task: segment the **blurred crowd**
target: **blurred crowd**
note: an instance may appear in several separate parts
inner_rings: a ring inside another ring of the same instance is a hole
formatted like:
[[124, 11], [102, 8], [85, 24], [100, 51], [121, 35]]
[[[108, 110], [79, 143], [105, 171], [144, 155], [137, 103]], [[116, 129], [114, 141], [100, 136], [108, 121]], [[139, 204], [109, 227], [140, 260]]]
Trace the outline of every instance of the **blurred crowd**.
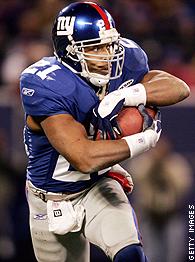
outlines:
[[[25, 200], [24, 188], [26, 160], [22, 141], [23, 113], [19, 97], [19, 75], [24, 68], [45, 56], [53, 55], [53, 49], [51, 41], [51, 30], [54, 19], [59, 10], [73, 1], [67, 0], [0, 0], [0, 116], [1, 120], [0, 125], [0, 206], [1, 210], [0, 215], [0, 261], [34, 261], [27, 220], [28, 209]], [[195, 93], [195, 0], [99, 0], [98, 2], [104, 6], [111, 13], [115, 20], [117, 28], [121, 35], [136, 41], [148, 54], [150, 69], [161, 69], [169, 72], [185, 80]], [[148, 223], [141, 221], [145, 235], [146, 248], [151, 259], [156, 256], [156, 252], [163, 257], [158, 257], [158, 262], [185, 262], [179, 252], [180, 259], [171, 257], [178, 251], [170, 251], [164, 243], [170, 240], [170, 246], [174, 244], [174, 239], [170, 239], [173, 231], [178, 233], [178, 238], [182, 239], [182, 233], [184, 229], [181, 225], [183, 221], [179, 215], [189, 193], [190, 187], [194, 182], [190, 165], [183, 156], [174, 155], [168, 144], [161, 144], [161, 150], [154, 151], [126, 168], [134, 169], [134, 167], [148, 167], [143, 170], [134, 171], [136, 179], [135, 183], [137, 187], [133, 200], [138, 211], [142, 210], [147, 217]], [[185, 179], [183, 184], [176, 179], [178, 174]], [[92, 262], [100, 261], [98, 254], [93, 258]], [[29, 256], [24, 259], [24, 248]], [[154, 200], [159, 201], [156, 210]], [[183, 163], [178, 170], [177, 163]], [[159, 206], [163, 206], [163, 210], [158, 210]], [[167, 251], [167, 258], [162, 256]], [[163, 183], [164, 189], [160, 188]], [[180, 241], [181, 247], [184, 243]], [[157, 245], [152, 247], [151, 243]], [[184, 253], [184, 249], [179, 250]], [[144, 202], [140, 200], [149, 200]]]

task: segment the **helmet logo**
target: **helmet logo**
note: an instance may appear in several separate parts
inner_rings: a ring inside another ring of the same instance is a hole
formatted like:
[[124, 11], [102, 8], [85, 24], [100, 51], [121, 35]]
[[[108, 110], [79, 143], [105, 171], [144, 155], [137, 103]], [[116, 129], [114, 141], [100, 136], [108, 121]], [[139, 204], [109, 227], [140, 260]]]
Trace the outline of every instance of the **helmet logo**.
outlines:
[[105, 25], [103, 20], [98, 20], [96, 24], [99, 28], [100, 30], [105, 29]]
[[57, 27], [57, 35], [62, 35], [60, 36], [67, 35], [72, 35], [73, 33], [74, 25], [76, 17], [74, 16], [70, 17], [70, 16], [63, 17], [65, 16], [60, 16], [59, 18], [58, 16]]

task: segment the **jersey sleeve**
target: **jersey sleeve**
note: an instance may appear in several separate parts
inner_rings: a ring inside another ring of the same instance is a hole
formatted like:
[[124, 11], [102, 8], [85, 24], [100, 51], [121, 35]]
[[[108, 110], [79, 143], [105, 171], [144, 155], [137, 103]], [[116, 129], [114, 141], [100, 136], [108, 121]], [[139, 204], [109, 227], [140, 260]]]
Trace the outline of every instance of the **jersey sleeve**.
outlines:
[[[145, 74], [149, 72], [148, 58], [146, 54], [142, 48], [133, 41], [125, 38], [122, 38], [122, 45], [124, 46], [125, 50], [125, 59], [124, 66], [126, 70], [126, 74], [134, 75], [133, 76], [134, 80], [134, 83], [139, 83], [143, 78]], [[126, 75], [126, 78], [128, 78], [128, 76]]]
[[74, 116], [74, 105], [72, 101], [68, 99], [64, 99], [64, 97], [45, 86], [35, 78], [31, 76], [22, 75], [21, 78], [20, 85], [20, 89], [21, 97], [25, 113], [28, 115], [37, 116], [49, 116], [59, 114], [70, 114]]

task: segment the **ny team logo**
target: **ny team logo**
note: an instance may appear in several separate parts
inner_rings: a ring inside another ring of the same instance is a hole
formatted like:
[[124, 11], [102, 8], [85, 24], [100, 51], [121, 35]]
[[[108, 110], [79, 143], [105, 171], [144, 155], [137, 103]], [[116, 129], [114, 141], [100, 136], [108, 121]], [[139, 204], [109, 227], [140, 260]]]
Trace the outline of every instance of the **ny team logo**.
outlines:
[[102, 20], [98, 20], [96, 24], [99, 28], [100, 30], [104, 30], [103, 29], [105, 30], [105, 25], [104, 21], [101, 19]]
[[63, 16], [59, 17], [58, 16], [57, 29], [57, 35], [61, 36], [65, 35], [69, 35], [73, 34], [74, 25], [76, 17], [72, 16], [73, 17], [67, 16], [65, 17]]

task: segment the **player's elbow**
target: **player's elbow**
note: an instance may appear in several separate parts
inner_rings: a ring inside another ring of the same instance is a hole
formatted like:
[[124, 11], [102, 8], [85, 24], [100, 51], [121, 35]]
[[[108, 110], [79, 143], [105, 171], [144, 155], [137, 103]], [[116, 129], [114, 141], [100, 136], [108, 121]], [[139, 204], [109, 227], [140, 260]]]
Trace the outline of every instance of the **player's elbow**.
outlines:
[[190, 94], [190, 89], [188, 85], [182, 80], [177, 78], [177, 82], [176, 85], [178, 89], [178, 93], [179, 97], [178, 100], [181, 101], [187, 98]]
[[99, 152], [98, 150], [95, 150], [93, 141], [86, 139], [81, 139], [77, 144], [76, 146], [74, 145], [68, 149], [71, 149], [67, 155], [67, 152], [62, 153], [62, 154], [74, 168], [76, 170], [82, 173], [87, 174], [92, 173], [98, 171], [99, 157], [98, 158]]
[[85, 174], [89, 174], [94, 172], [93, 168], [89, 165], [81, 165], [78, 169], [78, 171]]
[[96, 167], [95, 166], [91, 158], [86, 155], [81, 157], [80, 157], [78, 161], [74, 163], [74, 166], [76, 170], [82, 173], [87, 174], [92, 173], [94, 172]]
[[182, 93], [183, 99], [187, 98], [190, 94], [190, 89], [188, 85], [183, 81], [181, 82], [183, 82]]
[[92, 173], [96, 171], [97, 167], [93, 158], [89, 151], [91, 150], [85, 150], [84, 152], [77, 154], [70, 160], [72, 167], [73, 165], [75, 169], [80, 172], [86, 174]]

